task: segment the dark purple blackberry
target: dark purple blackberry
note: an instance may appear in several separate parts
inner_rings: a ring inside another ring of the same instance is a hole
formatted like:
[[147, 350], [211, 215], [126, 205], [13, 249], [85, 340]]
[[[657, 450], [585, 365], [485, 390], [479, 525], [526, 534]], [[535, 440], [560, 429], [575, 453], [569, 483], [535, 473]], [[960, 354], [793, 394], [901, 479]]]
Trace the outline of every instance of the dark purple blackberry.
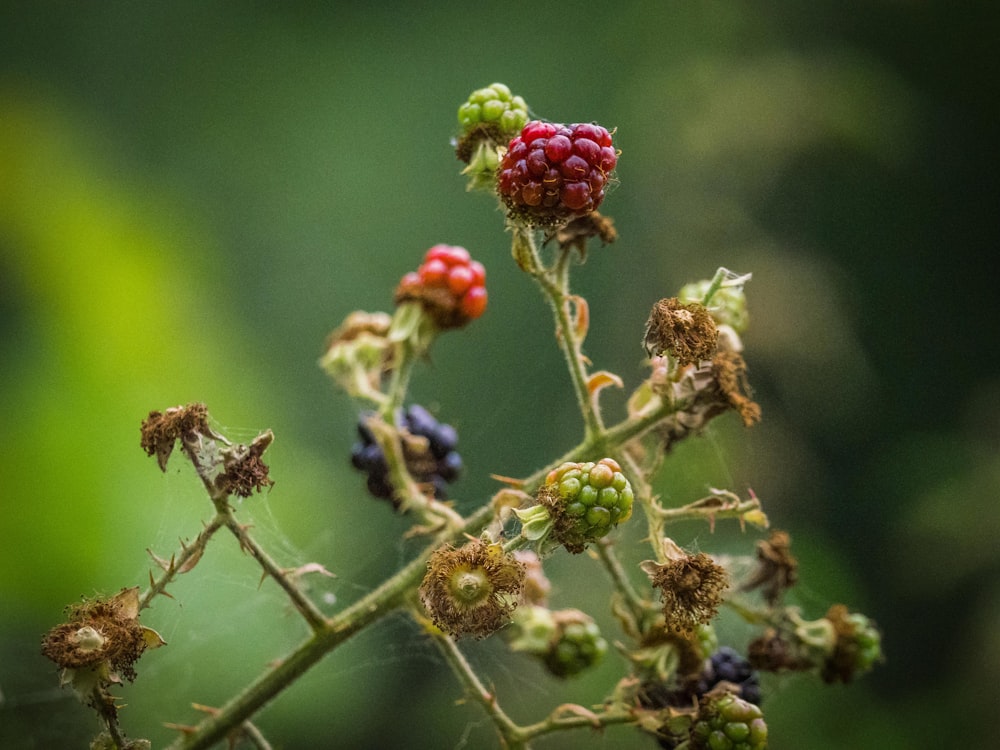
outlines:
[[[457, 450], [457, 432], [451, 425], [439, 423], [428, 410], [415, 403], [398, 412], [396, 418], [397, 424], [402, 433], [402, 444], [408, 470], [417, 482], [429, 485], [438, 500], [447, 499], [447, 484], [457, 480], [462, 468], [462, 459]], [[374, 414], [367, 412], [360, 414], [357, 426], [359, 440], [351, 448], [351, 463], [354, 468], [367, 474], [367, 489], [375, 498], [392, 500], [397, 507], [385, 457], [367, 423]]]
[[761, 701], [761, 693], [758, 675], [752, 668], [748, 660], [731, 647], [723, 646], [710, 657], [698, 679], [696, 694], [702, 695], [710, 690], [718, 683], [724, 681], [732, 683], [740, 687], [739, 697], [748, 702], [759, 705]]

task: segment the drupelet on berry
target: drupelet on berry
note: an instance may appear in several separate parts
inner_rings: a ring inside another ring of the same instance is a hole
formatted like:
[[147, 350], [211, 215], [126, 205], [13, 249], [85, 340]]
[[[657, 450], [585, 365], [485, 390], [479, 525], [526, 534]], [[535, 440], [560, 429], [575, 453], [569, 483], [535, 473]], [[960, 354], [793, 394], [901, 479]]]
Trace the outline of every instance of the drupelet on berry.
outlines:
[[524, 127], [528, 119], [528, 108], [523, 98], [512, 94], [511, 90], [503, 83], [494, 83], [486, 87], [473, 91], [458, 109], [458, 121], [465, 135], [479, 128], [487, 128], [492, 136], [508, 139], [514, 136]]
[[401, 280], [395, 292], [396, 304], [411, 301], [417, 301], [440, 329], [461, 327], [482, 315], [487, 307], [487, 293], [485, 285], [486, 272], [482, 264], [472, 259], [468, 251], [462, 247], [438, 243], [429, 249], [417, 271], [407, 273]]
[[718, 692], [713, 691], [702, 697], [699, 707], [698, 717], [690, 729], [690, 750], [764, 750], [767, 746], [767, 728], [761, 708], [731, 693], [722, 691]]
[[600, 125], [588, 123], [565, 125], [535, 120], [525, 125], [520, 134], [512, 139], [497, 171], [497, 193], [507, 206], [510, 219], [532, 226], [553, 226], [593, 212], [603, 201], [607, 185], [618, 159], [609, 131]]
[[629, 482], [614, 459], [604, 458], [597, 462], [566, 462], [549, 473], [539, 493], [539, 500], [549, 511], [553, 520], [552, 537], [572, 552], [581, 552], [588, 543], [602, 538], [613, 528], [631, 516], [634, 494]]
[[[447, 485], [457, 479], [462, 469], [462, 459], [457, 450], [457, 432], [451, 425], [440, 423], [422, 406], [414, 404], [397, 414], [397, 425], [404, 433], [402, 444], [408, 470], [416, 481], [431, 485], [437, 499], [447, 499]], [[374, 497], [393, 501], [397, 505], [386, 458], [372, 431], [367, 423], [373, 414], [365, 412], [359, 417], [358, 424], [359, 441], [352, 446], [351, 461], [355, 468], [367, 474], [367, 488]]]
[[564, 610], [554, 613], [557, 626], [557, 636], [542, 659], [550, 673], [558, 677], [570, 677], [581, 673], [600, 662], [607, 651], [608, 645], [595, 621], [584, 613], [574, 610]]

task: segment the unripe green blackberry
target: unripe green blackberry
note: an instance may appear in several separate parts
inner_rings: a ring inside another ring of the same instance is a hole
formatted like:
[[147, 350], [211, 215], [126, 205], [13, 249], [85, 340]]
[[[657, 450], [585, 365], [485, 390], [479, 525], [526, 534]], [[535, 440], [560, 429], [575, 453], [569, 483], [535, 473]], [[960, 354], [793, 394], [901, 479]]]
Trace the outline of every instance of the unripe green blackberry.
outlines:
[[528, 108], [521, 96], [513, 96], [507, 86], [501, 83], [494, 83], [487, 87], [474, 91], [458, 110], [458, 121], [461, 128], [460, 136], [454, 141], [456, 156], [467, 165], [462, 171], [468, 178], [467, 189], [493, 190], [496, 171], [511, 139], [517, 135], [528, 121]]
[[698, 717], [690, 729], [690, 750], [764, 750], [767, 746], [767, 727], [759, 707], [728, 692], [722, 691], [712, 691], [701, 698]]
[[514, 96], [506, 85], [501, 83], [494, 83], [486, 87], [473, 91], [468, 98], [458, 109], [458, 121], [464, 134], [468, 134], [474, 130], [485, 126], [491, 129], [497, 141], [508, 140], [520, 132], [528, 120], [528, 109], [523, 97]]
[[[742, 286], [727, 287], [722, 285], [713, 294], [706, 307], [718, 325], [728, 325], [738, 333], [745, 333], [749, 323], [749, 317], [745, 292]], [[704, 298], [712, 284], [712, 280], [703, 280], [690, 283], [682, 287], [678, 295], [679, 301], [684, 304], [695, 303], [704, 304]]]
[[834, 649], [821, 666], [821, 677], [826, 682], [849, 682], [855, 677], [870, 670], [875, 663], [882, 660], [881, 639], [880, 632], [871, 620], [863, 614], [850, 612], [847, 607], [841, 604], [837, 604], [830, 607], [825, 619], [831, 623], [835, 634]]
[[555, 676], [564, 678], [576, 675], [597, 664], [604, 656], [607, 651], [608, 645], [595, 621], [584, 613], [577, 610], [561, 610], [553, 613], [557, 628], [556, 637], [550, 645], [544, 659], [547, 669]]
[[513, 614], [509, 645], [512, 650], [531, 654], [540, 659], [550, 673], [561, 678], [574, 676], [597, 664], [607, 652], [608, 645], [595, 621], [584, 612], [574, 609], [552, 611], [542, 606], [525, 605], [518, 608]]
[[600, 539], [616, 526], [631, 517], [634, 494], [629, 482], [614, 459], [604, 458], [597, 462], [566, 462], [550, 472], [538, 494], [539, 502], [548, 509], [553, 521], [552, 537], [572, 553], [582, 552], [587, 543]]

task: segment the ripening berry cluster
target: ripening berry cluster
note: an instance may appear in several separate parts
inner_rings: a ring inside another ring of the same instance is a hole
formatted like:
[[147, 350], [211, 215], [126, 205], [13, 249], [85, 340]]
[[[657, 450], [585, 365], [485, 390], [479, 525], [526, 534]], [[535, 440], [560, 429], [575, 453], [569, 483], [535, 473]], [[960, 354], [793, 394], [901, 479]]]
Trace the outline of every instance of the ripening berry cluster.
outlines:
[[579, 674], [599, 662], [607, 652], [608, 644], [603, 637], [597, 624], [591, 618], [583, 616], [574, 618], [567, 622], [559, 623], [557, 639], [553, 642], [544, 657], [545, 666], [554, 675], [560, 677], [569, 677]]
[[597, 462], [566, 462], [547, 474], [541, 497], [555, 519], [554, 537], [570, 551], [581, 551], [587, 543], [602, 538], [613, 528], [631, 517], [634, 493], [619, 464], [611, 458], [604, 458]]
[[442, 328], [458, 327], [482, 315], [487, 306], [486, 275], [482, 264], [472, 259], [468, 251], [463, 247], [444, 244], [437, 244], [429, 249], [417, 271], [407, 273], [401, 280], [396, 291], [396, 301], [418, 300]]
[[611, 133], [602, 126], [588, 123], [565, 125], [532, 120], [512, 141], [501, 162], [497, 176], [497, 191], [513, 217], [524, 219], [528, 224], [549, 225], [592, 212], [602, 203], [609, 178], [617, 163], [617, 153], [613, 147]]
[[[434, 497], [444, 500], [447, 496], [446, 485], [456, 480], [462, 470], [462, 459], [457, 450], [457, 432], [451, 425], [440, 423], [422, 406], [414, 404], [397, 414], [397, 426], [404, 432], [402, 443], [408, 471], [417, 482], [431, 484], [434, 489]], [[351, 461], [355, 468], [367, 474], [367, 488], [374, 497], [391, 500], [398, 505], [390, 479], [388, 465], [384, 454], [367, 422], [372, 415], [366, 412], [360, 416], [357, 427], [360, 440], [352, 446]]]

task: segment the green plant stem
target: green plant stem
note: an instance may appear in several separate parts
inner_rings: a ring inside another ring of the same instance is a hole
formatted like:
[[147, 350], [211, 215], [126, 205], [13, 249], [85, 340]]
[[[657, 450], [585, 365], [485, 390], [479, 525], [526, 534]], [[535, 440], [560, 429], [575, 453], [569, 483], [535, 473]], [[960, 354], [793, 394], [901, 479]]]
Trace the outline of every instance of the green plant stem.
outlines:
[[139, 606], [140, 611], [148, 607], [155, 596], [164, 593], [167, 586], [180, 574], [189, 570], [203, 553], [208, 542], [218, 529], [227, 522], [224, 514], [216, 512], [215, 516], [203, 529], [193, 543], [186, 545], [182, 543], [181, 550], [170, 558], [168, 566], [160, 577], [154, 581], [150, 573], [150, 586], [140, 599]]
[[[635, 719], [632, 712], [623, 706], [613, 706], [595, 713], [578, 707], [561, 707], [544, 719], [531, 725], [522, 726], [513, 721], [499, 705], [496, 695], [485, 687], [452, 637], [433, 628], [429, 632], [468, 695], [482, 706], [495, 726], [506, 750], [528, 750], [532, 739], [542, 735], [564, 730], [589, 727], [593, 729], [599, 729], [612, 724], [627, 723]], [[561, 714], [560, 709], [567, 713]]]
[[601, 540], [595, 545], [599, 558], [611, 577], [614, 584], [622, 595], [633, 616], [637, 622], [641, 622], [647, 610], [646, 604], [632, 584], [614, 550], [613, 543], [605, 538]]
[[322, 630], [326, 623], [326, 617], [277, 564], [249, 533], [248, 527], [238, 522], [231, 509], [227, 507], [225, 515], [225, 526], [238, 540], [241, 548], [255, 558], [267, 576], [271, 577], [287, 595], [296, 609], [314, 632]]
[[208, 748], [219, 742], [273, 699], [331, 651], [357, 633], [405, 604], [407, 598], [419, 584], [425, 574], [428, 557], [442, 544], [460, 539], [465, 534], [475, 534], [490, 521], [493, 511], [491, 505], [487, 503], [467, 518], [462, 530], [441, 535], [419, 555], [370, 593], [338, 614], [326, 620], [323, 626], [278, 664], [264, 673], [211, 716], [200, 722], [192, 733], [182, 736], [168, 747], [172, 750], [196, 750]]
[[494, 724], [504, 743], [505, 748], [512, 750], [516, 748], [528, 748], [520, 736], [520, 728], [500, 707], [494, 694], [486, 689], [452, 637], [434, 628], [429, 631], [440, 651], [470, 697], [482, 706]]
[[416, 359], [416, 353], [412, 344], [407, 338], [396, 343], [396, 350], [394, 358], [396, 365], [393, 369], [387, 391], [387, 397], [382, 404], [380, 411], [381, 416], [388, 422], [395, 424], [395, 411], [402, 407], [408, 388], [410, 379]]
[[635, 719], [632, 710], [625, 706], [619, 705], [613, 705], [594, 712], [559, 714], [559, 708], [545, 719], [532, 725], [520, 727], [519, 737], [526, 740], [559, 731], [580, 728], [589, 728], [598, 730], [611, 725], [632, 723]]
[[562, 456], [529, 476], [521, 484], [521, 488], [530, 495], [542, 484], [548, 472], [567, 461], [577, 461], [594, 457], [599, 454], [603, 457], [615, 451], [629, 441], [641, 436], [674, 411], [674, 406], [664, 401], [656, 408], [638, 417], [627, 418], [619, 423], [586, 438], [580, 443]]

